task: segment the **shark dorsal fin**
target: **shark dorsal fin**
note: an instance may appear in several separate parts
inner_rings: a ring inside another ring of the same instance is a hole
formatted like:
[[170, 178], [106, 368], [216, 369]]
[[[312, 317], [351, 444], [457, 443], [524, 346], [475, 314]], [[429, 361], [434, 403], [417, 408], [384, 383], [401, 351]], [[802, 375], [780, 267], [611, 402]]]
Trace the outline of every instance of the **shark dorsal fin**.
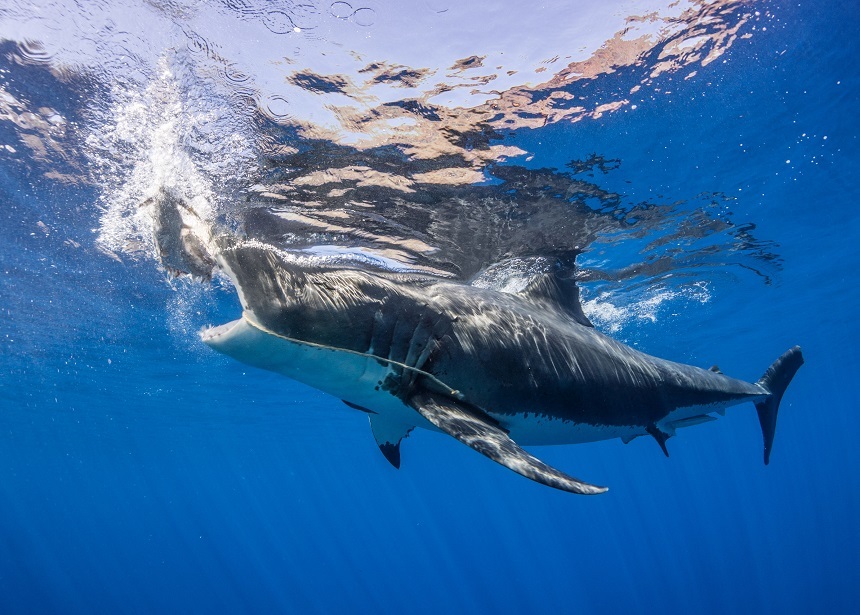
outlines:
[[552, 305], [580, 324], [593, 328], [593, 325], [585, 315], [581, 306], [579, 289], [572, 278], [563, 276], [561, 268], [555, 267], [534, 277], [520, 294], [527, 297]]

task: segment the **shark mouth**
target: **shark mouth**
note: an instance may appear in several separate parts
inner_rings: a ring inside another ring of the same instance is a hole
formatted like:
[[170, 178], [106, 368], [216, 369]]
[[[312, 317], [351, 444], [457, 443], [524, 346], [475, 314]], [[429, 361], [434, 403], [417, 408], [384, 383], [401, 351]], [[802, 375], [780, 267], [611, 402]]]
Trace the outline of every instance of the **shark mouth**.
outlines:
[[244, 317], [221, 325], [206, 327], [200, 331], [200, 337], [203, 342], [211, 345], [216, 343], [235, 330], [244, 321]]

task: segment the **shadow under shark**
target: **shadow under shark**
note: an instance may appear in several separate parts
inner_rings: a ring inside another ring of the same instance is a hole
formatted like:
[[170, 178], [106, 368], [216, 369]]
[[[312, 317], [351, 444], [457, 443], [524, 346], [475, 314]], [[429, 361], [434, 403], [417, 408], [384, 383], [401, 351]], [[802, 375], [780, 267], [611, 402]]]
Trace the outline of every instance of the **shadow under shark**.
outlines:
[[710, 421], [729, 406], [748, 401], [755, 403], [763, 435], [765, 464], [769, 461], [781, 397], [803, 360], [799, 346], [783, 354], [755, 384], [724, 376], [718, 369], [705, 370], [652, 357], [620, 343], [595, 330], [581, 310], [578, 288], [559, 266], [536, 277], [521, 293], [512, 294], [424, 275], [326, 265], [264, 243], [221, 236], [218, 240], [215, 261], [235, 284], [244, 310], [241, 319], [200, 332], [203, 341], [214, 349], [250, 365], [277, 372], [342, 399], [348, 406], [368, 413], [374, 436], [384, 456], [397, 468], [400, 464], [399, 443], [416, 427], [445, 432], [493, 460], [530, 479], [555, 488], [579, 494], [601, 494], [606, 488], [583, 482], [549, 466], [524, 450], [520, 445], [562, 444], [651, 435], [666, 453], [665, 441], [679, 428]]

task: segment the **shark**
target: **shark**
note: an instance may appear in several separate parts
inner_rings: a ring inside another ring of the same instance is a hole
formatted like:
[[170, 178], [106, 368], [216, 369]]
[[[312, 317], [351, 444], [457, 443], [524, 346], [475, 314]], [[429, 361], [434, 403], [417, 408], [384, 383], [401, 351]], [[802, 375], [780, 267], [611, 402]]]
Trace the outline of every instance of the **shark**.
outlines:
[[514, 294], [419, 274], [323, 265], [255, 241], [224, 241], [214, 260], [235, 284], [243, 310], [239, 319], [201, 331], [202, 341], [215, 350], [250, 365], [279, 373], [340, 398], [350, 407], [366, 413], [379, 449], [393, 466], [400, 468], [400, 443], [415, 427], [444, 432], [494, 461], [538, 483], [577, 494], [599, 494], [607, 488], [582, 481], [544, 463], [521, 447], [532, 445], [570, 444], [618, 438], [626, 442], [644, 434], [654, 438], [667, 456], [666, 440], [680, 428], [711, 421], [728, 407], [748, 401], [755, 405], [763, 434], [765, 463], [769, 462], [781, 397], [804, 360], [799, 346], [787, 350], [754, 384], [729, 377], [715, 368], [707, 370], [650, 356], [615, 340], [595, 329], [582, 310], [576, 283], [559, 267], [536, 276], [522, 292]]
[[666, 442], [679, 429], [716, 420], [729, 407], [750, 401], [755, 407], [764, 441], [764, 463], [769, 464], [781, 399], [804, 358], [797, 345], [780, 356], [755, 383], [726, 376], [718, 368], [704, 369], [651, 356], [597, 331], [583, 311], [578, 287], [570, 269], [558, 261], [532, 277], [520, 292], [507, 292], [415, 271], [400, 271], [320, 259], [253, 239], [213, 231], [202, 238], [192, 232], [198, 220], [180, 198], [162, 193], [155, 201], [155, 241], [170, 270], [208, 278], [216, 268], [231, 278], [241, 303], [242, 315], [232, 322], [203, 329], [199, 334], [206, 346], [246, 364], [276, 372], [341, 399], [349, 407], [367, 414], [379, 450], [396, 469], [401, 465], [400, 444], [416, 428], [445, 433], [497, 463], [535, 482], [570, 493], [589, 495], [604, 493], [608, 488], [580, 480], [540, 460], [522, 447], [590, 442], [618, 438], [626, 443], [640, 436], [653, 437], [668, 457]]

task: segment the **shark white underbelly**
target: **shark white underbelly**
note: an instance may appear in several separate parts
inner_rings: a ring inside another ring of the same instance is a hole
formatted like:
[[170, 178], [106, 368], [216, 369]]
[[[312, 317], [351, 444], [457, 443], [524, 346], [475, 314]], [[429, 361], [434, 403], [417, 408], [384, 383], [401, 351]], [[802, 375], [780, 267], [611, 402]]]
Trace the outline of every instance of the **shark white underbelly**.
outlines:
[[253, 314], [246, 311], [240, 319], [201, 331], [201, 340], [216, 350], [250, 365], [278, 373], [341, 399], [353, 406], [384, 417], [387, 422], [403, 425], [405, 429], [415, 426], [437, 431], [438, 429], [386, 389], [386, 381], [395, 371], [395, 365], [376, 356], [292, 339], [268, 331], [254, 319]]

